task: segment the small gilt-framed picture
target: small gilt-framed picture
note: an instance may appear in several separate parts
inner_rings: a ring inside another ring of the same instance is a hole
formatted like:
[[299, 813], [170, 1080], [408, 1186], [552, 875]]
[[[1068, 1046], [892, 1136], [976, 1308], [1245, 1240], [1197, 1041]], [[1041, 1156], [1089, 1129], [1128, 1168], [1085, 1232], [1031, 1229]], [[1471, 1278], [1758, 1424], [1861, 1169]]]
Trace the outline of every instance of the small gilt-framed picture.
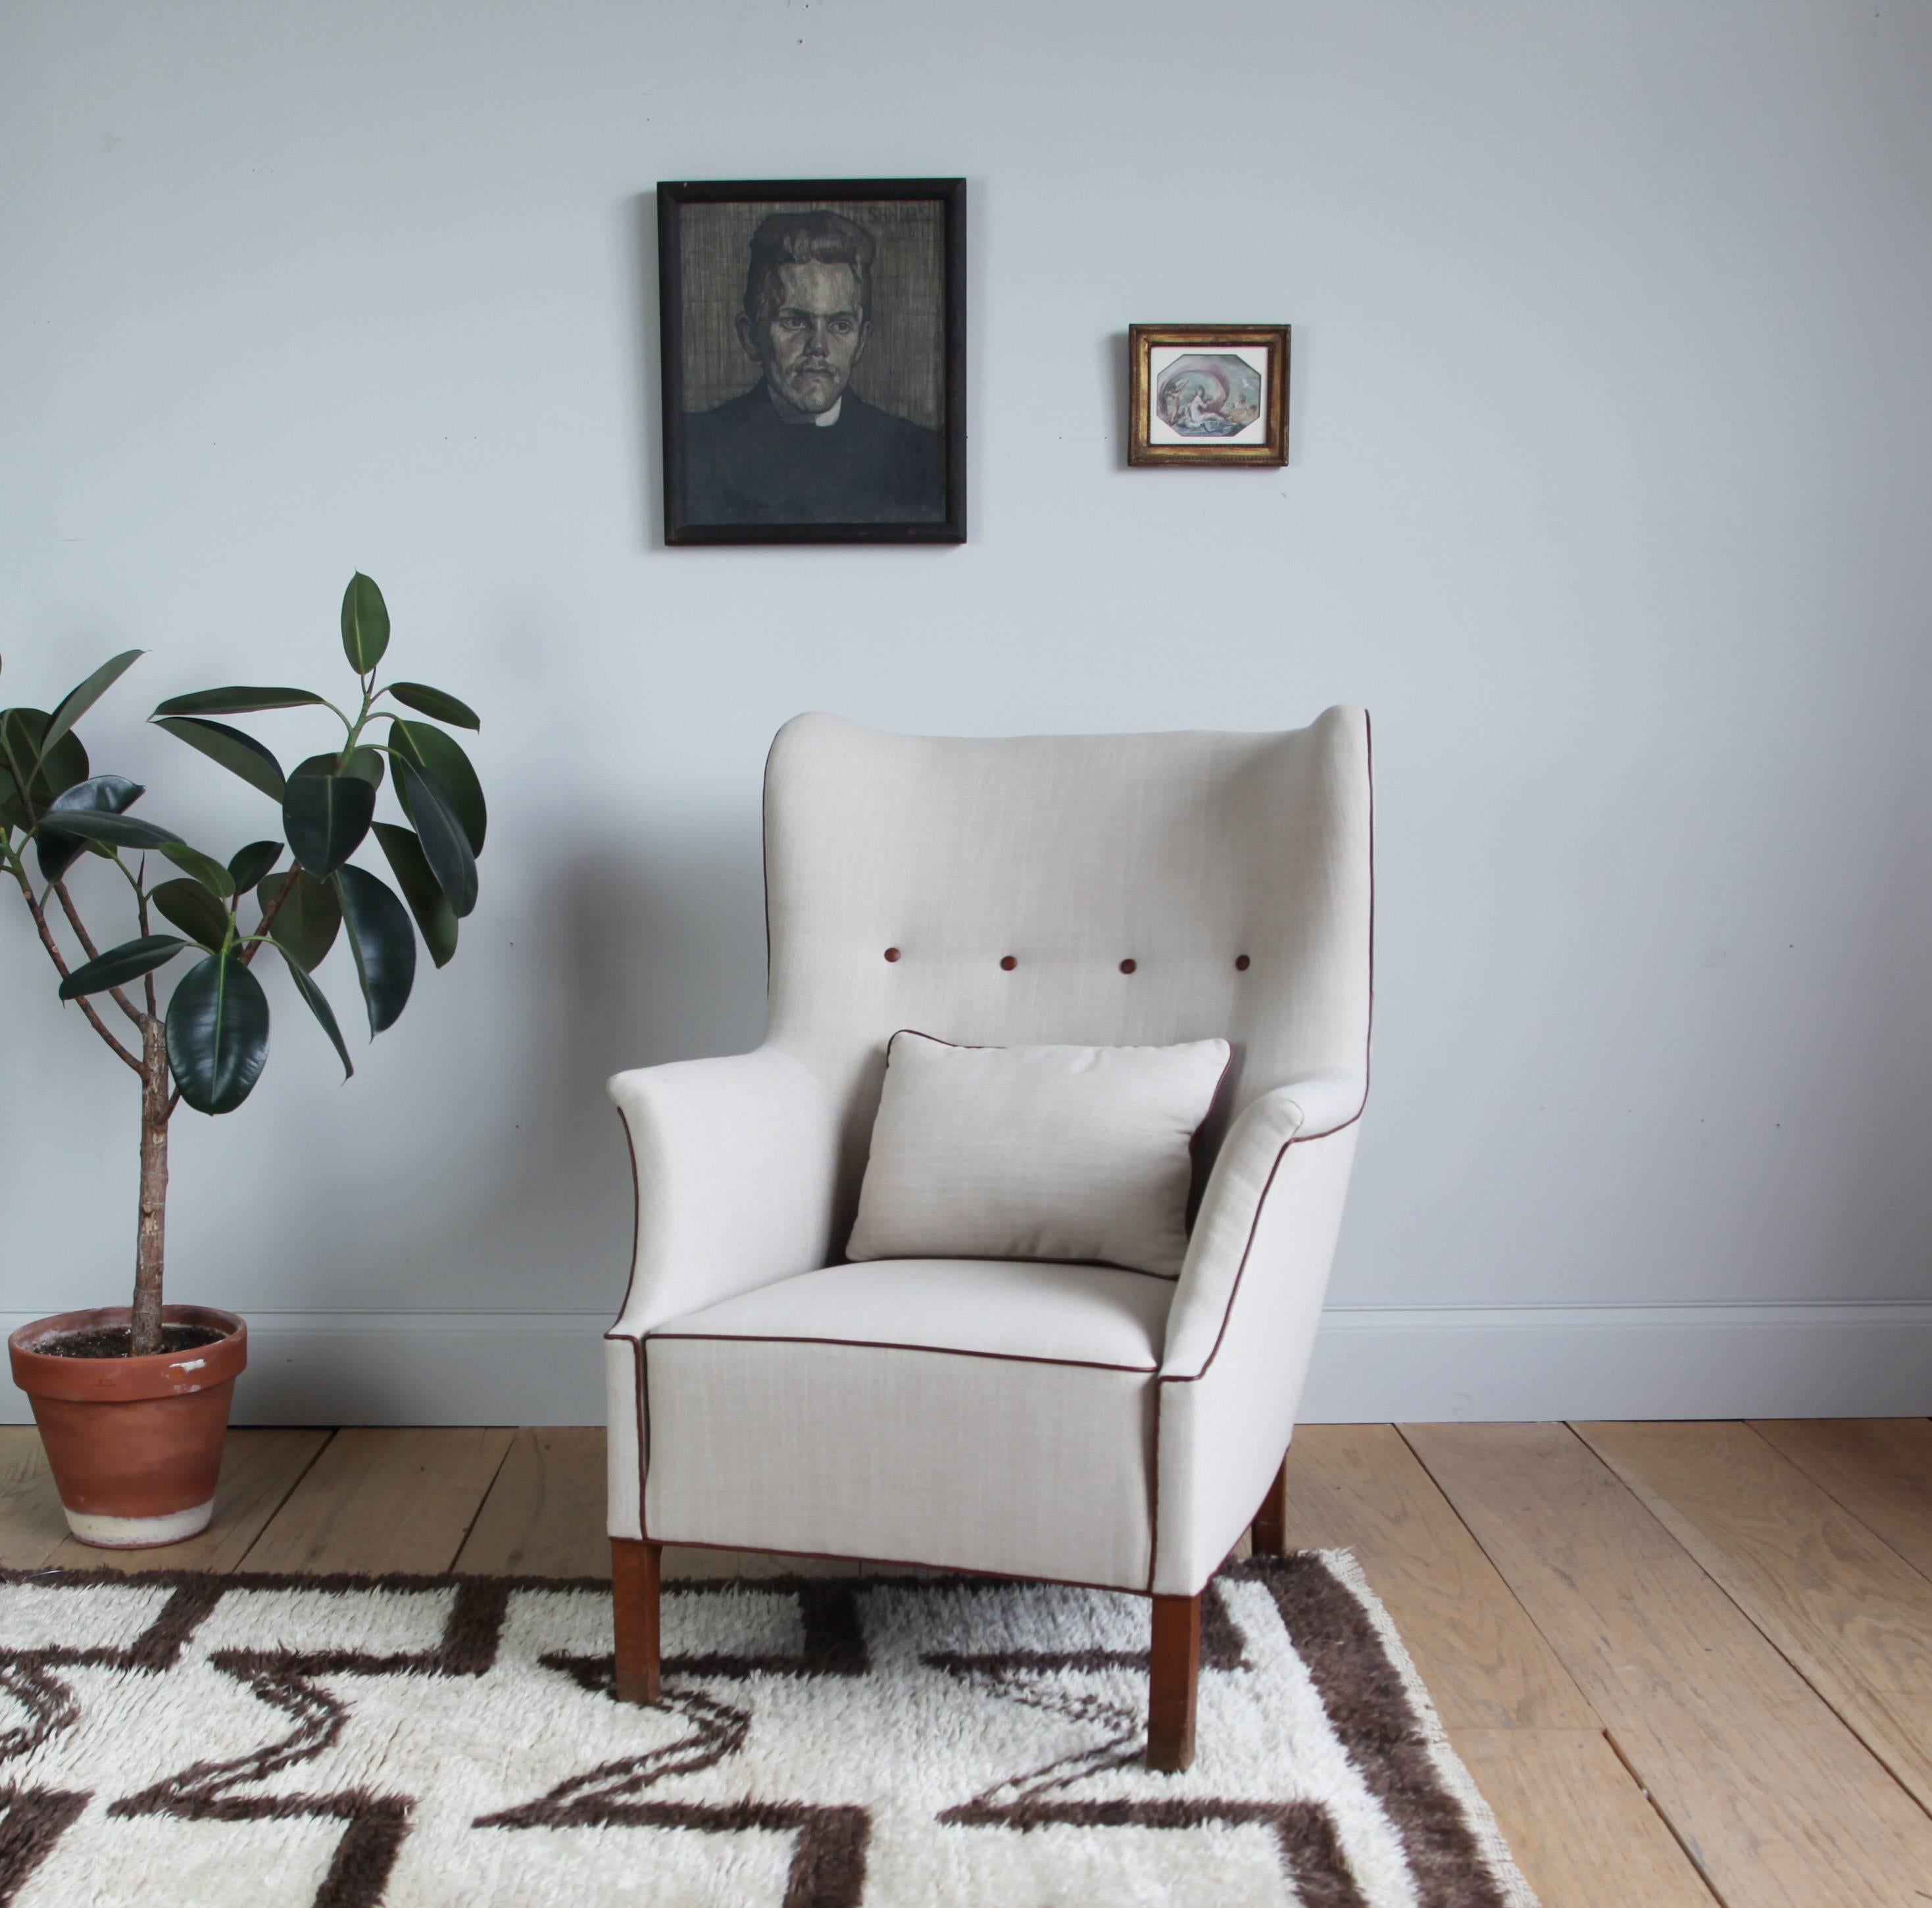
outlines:
[[1286, 325], [1136, 325], [1130, 330], [1130, 464], [1274, 467], [1287, 463], [1291, 328]]
[[761, 543], [962, 543], [966, 537], [965, 356], [966, 279], [965, 181], [945, 178], [663, 182], [658, 186], [665, 541], [673, 545]]

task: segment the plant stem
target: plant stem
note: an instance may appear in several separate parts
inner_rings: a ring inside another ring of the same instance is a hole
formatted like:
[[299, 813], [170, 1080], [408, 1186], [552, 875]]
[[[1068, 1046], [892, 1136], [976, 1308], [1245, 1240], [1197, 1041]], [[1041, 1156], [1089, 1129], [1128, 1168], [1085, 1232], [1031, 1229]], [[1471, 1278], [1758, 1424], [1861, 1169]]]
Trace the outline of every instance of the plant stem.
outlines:
[[375, 695], [382, 692], [372, 689], [373, 673], [362, 681], [363, 695], [361, 709], [353, 724], [349, 726], [348, 736], [341, 755], [344, 762], [358, 746], [360, 734], [369, 719]]
[[136, 1260], [132, 1310], [130, 1356], [149, 1355], [163, 1350], [162, 1322], [170, 1081], [163, 1022], [151, 1015], [143, 1022], [140, 1195]]
[[[63, 980], [70, 972], [42, 908], [33, 894], [32, 884], [18, 855], [9, 852], [8, 860], [42, 941]], [[102, 1040], [129, 1067], [140, 1073], [143, 1064], [108, 1028], [88, 999], [83, 996], [76, 1001], [85, 1016]]]
[[[98, 950], [91, 939], [63, 880], [53, 884], [53, 890], [88, 960], [98, 958]], [[142, 1017], [122, 988], [115, 987], [108, 991], [130, 1022], [138, 1028], [142, 1024]], [[148, 932], [144, 919], [142, 932]]]
[[273, 921], [293, 886], [293, 875], [297, 871], [291, 869], [290, 877], [278, 890], [273, 900], [262, 912], [254, 936], [244, 938], [250, 943], [238, 958], [241, 964], [245, 966], [251, 963], [257, 947], [266, 940]]

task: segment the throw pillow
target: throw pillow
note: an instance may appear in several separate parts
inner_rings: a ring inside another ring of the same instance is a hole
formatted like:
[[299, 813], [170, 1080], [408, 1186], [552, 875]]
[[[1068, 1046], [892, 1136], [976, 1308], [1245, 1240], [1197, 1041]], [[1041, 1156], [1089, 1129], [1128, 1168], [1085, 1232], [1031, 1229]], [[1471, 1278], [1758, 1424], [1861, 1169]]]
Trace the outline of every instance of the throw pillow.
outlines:
[[1205, 1120], [1231, 1057], [1228, 1042], [1217, 1038], [1161, 1047], [968, 1047], [908, 1030], [894, 1034], [848, 1256], [852, 1259], [962, 1257], [1100, 1262], [1174, 1278], [1186, 1254], [1194, 1137]]

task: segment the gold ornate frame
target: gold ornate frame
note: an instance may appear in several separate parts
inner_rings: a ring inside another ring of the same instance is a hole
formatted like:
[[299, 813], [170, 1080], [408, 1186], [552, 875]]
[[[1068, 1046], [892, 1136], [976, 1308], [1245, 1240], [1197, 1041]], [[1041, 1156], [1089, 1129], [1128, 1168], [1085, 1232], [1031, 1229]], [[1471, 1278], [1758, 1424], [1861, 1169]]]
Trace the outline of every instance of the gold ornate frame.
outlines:
[[[1288, 325], [1232, 325], [1136, 324], [1130, 328], [1129, 464], [1134, 466], [1182, 465], [1277, 468], [1287, 464], [1291, 329]], [[1216, 445], [1210, 442], [1183, 444], [1154, 443], [1149, 440], [1151, 349], [1156, 346], [1210, 350], [1232, 346], [1267, 350], [1268, 364], [1264, 440], [1259, 442]]]

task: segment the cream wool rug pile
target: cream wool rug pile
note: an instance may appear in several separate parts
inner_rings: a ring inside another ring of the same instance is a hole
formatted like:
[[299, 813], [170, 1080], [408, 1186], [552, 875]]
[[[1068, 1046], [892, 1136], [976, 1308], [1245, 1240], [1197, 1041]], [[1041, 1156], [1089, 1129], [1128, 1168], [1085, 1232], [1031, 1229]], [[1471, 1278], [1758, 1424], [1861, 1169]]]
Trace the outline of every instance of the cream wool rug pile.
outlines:
[[1118, 1594], [962, 1578], [738, 1580], [665, 1586], [666, 1707], [640, 1711], [611, 1700], [609, 1595], [603, 1585], [506, 1579], [0, 1574], [0, 1904], [23, 1908], [1535, 1908], [1468, 1774], [1453, 1754], [1392, 1626], [1346, 1552], [1306, 1553], [1229, 1566], [1212, 1586], [1205, 1610], [1197, 1762], [1184, 1776], [1142, 1768], [1148, 1605]]

